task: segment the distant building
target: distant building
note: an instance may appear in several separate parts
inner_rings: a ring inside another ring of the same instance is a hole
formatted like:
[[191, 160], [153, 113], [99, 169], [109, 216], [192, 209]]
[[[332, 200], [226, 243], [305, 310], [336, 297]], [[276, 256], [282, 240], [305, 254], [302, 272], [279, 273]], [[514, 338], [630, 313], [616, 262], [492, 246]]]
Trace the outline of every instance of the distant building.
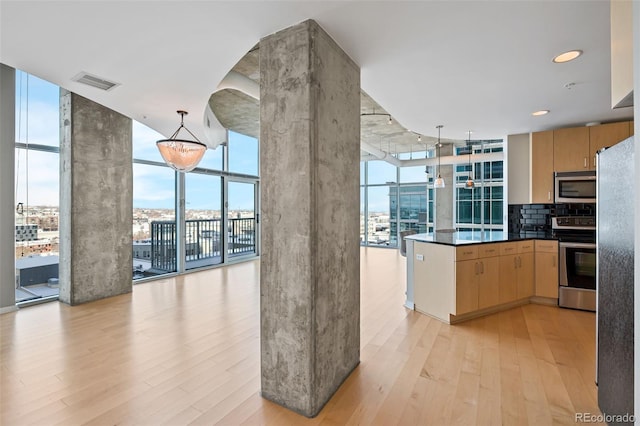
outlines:
[[38, 239], [38, 225], [34, 224], [29, 224], [25, 225], [15, 225], [15, 241], [17, 242], [30, 241], [34, 241]]
[[18, 258], [15, 263], [16, 267], [16, 278], [18, 286], [27, 286], [48, 283], [49, 279], [58, 279], [59, 263], [59, 256], [54, 255], [44, 256], [39, 256], [35, 255], [26, 257]]

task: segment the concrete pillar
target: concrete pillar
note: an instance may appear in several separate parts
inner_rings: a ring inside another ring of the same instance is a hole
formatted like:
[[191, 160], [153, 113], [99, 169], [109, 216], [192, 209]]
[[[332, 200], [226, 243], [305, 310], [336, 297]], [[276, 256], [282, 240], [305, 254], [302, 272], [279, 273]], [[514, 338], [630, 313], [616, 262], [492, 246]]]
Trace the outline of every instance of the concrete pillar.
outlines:
[[131, 119], [76, 94], [61, 89], [60, 116], [60, 263], [59, 267], [60, 287], [59, 300], [74, 305], [132, 291], [132, 123]]
[[[455, 229], [455, 222], [453, 204], [455, 187], [454, 178], [454, 165], [440, 166], [440, 167], [440, 173], [445, 182], [445, 188], [435, 189], [435, 214], [436, 220], [434, 226], [435, 231]], [[453, 155], [453, 144], [443, 144], [439, 151], [439, 155], [444, 156], [448, 156]], [[436, 167], [435, 176], [437, 177], [438, 172]]]
[[15, 202], [14, 196], [15, 152], [15, 69], [0, 63], [0, 201], [0, 314], [16, 310], [15, 299]]
[[262, 226], [261, 283], [261, 362], [262, 396], [308, 417], [315, 416], [359, 362], [360, 333], [359, 258], [360, 69], [314, 21], [306, 21], [260, 40], [261, 99], [260, 108], [260, 154]]

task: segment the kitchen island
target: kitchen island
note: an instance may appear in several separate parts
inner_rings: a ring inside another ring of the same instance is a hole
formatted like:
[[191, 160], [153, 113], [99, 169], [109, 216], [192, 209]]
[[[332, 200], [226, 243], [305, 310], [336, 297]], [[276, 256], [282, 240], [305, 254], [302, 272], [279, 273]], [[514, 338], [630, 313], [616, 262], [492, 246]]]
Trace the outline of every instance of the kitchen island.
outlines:
[[406, 307], [436, 318], [447, 323], [454, 323], [532, 302], [550, 304], [557, 304], [558, 292], [558, 242], [549, 236], [533, 237], [509, 234], [498, 231], [446, 231], [426, 234], [417, 234], [406, 237], [407, 273]]

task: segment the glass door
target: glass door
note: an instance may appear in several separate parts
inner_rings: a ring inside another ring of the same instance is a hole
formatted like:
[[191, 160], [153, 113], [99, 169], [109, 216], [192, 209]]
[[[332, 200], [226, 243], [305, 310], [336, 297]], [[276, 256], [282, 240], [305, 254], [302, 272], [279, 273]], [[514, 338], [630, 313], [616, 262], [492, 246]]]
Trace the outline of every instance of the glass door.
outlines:
[[185, 177], [185, 270], [222, 263], [222, 215], [221, 202], [222, 198], [221, 187], [222, 177], [204, 174], [188, 173]]
[[228, 221], [227, 228], [227, 252], [229, 258], [250, 254], [253, 255], [257, 254], [257, 241], [258, 231], [256, 211], [257, 199], [257, 187], [256, 182], [228, 181], [227, 206], [227, 217]]

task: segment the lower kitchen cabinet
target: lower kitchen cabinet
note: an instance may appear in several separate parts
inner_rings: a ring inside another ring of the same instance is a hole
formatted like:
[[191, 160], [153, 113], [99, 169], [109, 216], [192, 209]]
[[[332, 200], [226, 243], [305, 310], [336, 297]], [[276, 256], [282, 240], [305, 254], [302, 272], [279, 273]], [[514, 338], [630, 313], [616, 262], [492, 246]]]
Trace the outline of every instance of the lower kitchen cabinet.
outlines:
[[[478, 258], [467, 260], [456, 261], [456, 315], [467, 313], [493, 306], [499, 304], [499, 251], [494, 243], [480, 246], [475, 254]], [[467, 249], [458, 250], [458, 258], [468, 258], [470, 253]]]
[[478, 308], [482, 309], [497, 305], [499, 304], [499, 257], [486, 257], [479, 260], [478, 298]]
[[518, 254], [500, 255], [499, 274], [499, 303], [506, 303], [517, 300], [517, 270]]
[[558, 299], [558, 245], [557, 241], [551, 241], [535, 240], [535, 296]]
[[512, 241], [478, 244], [466, 244], [454, 245], [433, 243], [418, 240], [413, 243], [413, 256], [408, 257], [408, 267], [413, 285], [414, 309], [448, 323], [453, 323], [477, 316], [495, 312], [532, 301], [531, 297], [538, 296], [557, 299], [558, 295], [558, 246], [557, 241], [537, 240]]
[[474, 311], [478, 309], [478, 287], [479, 265], [477, 259], [456, 262], [456, 291], [455, 314], [458, 315]]
[[533, 296], [535, 292], [534, 267], [534, 255], [535, 245], [533, 240], [524, 241], [518, 242], [517, 275], [517, 288], [516, 293], [517, 299], [527, 298]]

